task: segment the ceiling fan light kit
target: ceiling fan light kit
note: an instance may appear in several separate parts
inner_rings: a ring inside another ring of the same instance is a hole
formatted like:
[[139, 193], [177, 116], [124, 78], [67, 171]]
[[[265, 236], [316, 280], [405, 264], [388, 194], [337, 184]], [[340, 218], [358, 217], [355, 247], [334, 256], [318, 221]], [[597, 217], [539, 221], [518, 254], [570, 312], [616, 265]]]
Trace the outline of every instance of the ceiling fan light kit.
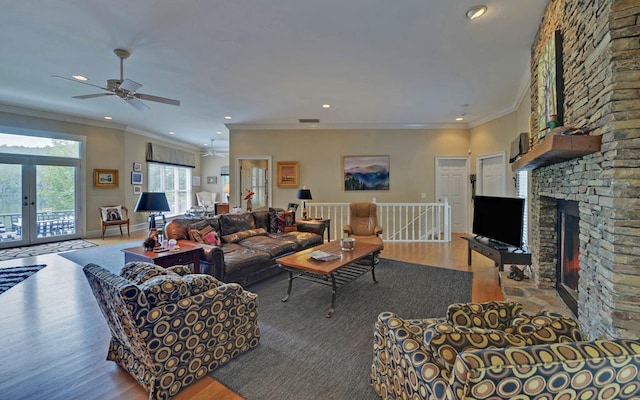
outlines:
[[477, 5], [468, 10], [466, 14], [467, 18], [471, 20], [475, 20], [475, 19], [479, 18], [485, 14], [487, 10], [487, 6], [483, 5]]
[[89, 99], [98, 97], [115, 95], [124, 100], [138, 110], [145, 110], [151, 108], [140, 100], [150, 101], [179, 106], [181, 101], [173, 99], [157, 96], [136, 92], [143, 85], [132, 80], [124, 78], [123, 64], [124, 60], [132, 54], [127, 49], [114, 49], [114, 53], [120, 60], [120, 79], [107, 79], [107, 87], [100, 86], [79, 80], [53, 75], [53, 77], [59, 78], [86, 85], [99, 88], [107, 92], [85, 95], [73, 96], [73, 98], [82, 99]]

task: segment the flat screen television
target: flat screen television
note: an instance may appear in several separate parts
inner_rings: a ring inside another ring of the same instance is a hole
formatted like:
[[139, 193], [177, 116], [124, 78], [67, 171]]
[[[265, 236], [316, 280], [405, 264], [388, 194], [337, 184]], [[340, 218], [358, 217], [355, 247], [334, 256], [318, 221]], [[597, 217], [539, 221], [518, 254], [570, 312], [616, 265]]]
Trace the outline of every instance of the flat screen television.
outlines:
[[518, 198], [483, 196], [475, 196], [474, 202], [473, 223], [473, 228], [472, 232], [476, 235], [483, 238], [504, 243], [518, 248], [522, 246], [523, 219], [524, 209], [524, 199]]

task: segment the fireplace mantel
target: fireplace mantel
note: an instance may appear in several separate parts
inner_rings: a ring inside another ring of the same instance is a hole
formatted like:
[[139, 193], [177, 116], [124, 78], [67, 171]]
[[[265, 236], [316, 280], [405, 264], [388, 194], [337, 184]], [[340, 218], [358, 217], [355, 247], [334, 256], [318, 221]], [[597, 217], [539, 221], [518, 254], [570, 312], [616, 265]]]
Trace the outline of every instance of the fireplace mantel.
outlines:
[[601, 146], [601, 135], [549, 135], [527, 153], [523, 155], [512, 164], [512, 171], [531, 170], [545, 166], [562, 162], [599, 151]]

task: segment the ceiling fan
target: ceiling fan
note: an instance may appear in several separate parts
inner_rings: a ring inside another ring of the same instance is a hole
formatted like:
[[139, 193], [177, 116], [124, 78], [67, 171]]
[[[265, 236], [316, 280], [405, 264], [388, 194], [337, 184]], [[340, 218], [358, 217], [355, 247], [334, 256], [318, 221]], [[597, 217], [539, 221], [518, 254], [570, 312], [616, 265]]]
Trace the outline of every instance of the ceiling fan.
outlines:
[[52, 75], [52, 77], [68, 80], [73, 82], [95, 87], [107, 91], [102, 93], [74, 96], [72, 98], [83, 99], [88, 99], [98, 97], [115, 95], [124, 100], [134, 107], [139, 110], [145, 110], [151, 108], [140, 100], [152, 101], [167, 104], [179, 106], [181, 102], [178, 100], [140, 93], [136, 92], [142, 85], [129, 79], [123, 78], [123, 61], [132, 54], [124, 49], [115, 49], [114, 52], [120, 60], [120, 79], [108, 79], [106, 88], [101, 86], [57, 75]]
[[209, 150], [208, 150], [201, 155], [204, 157], [212, 156], [217, 157], [225, 157], [227, 154], [227, 152], [222, 152], [216, 151], [213, 147], [215, 140], [216, 139], [210, 139], [210, 141]]

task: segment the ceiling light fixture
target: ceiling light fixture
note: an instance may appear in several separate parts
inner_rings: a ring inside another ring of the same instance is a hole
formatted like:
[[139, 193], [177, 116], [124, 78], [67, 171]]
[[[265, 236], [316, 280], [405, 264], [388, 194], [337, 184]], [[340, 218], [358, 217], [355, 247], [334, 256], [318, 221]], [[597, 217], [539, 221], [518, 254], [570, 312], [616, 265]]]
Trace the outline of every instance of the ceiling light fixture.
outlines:
[[114, 119], [110, 116], [104, 116], [104, 119], [107, 120], [111, 120]]
[[223, 133], [220, 131], [215, 132], [219, 135], [220, 135]]
[[231, 116], [225, 116], [224, 119], [229, 120], [233, 119], [232, 118]]
[[329, 104], [323, 104], [322, 107], [323, 108], [327, 109], [331, 107], [331, 105]]
[[485, 14], [487, 10], [487, 6], [483, 5], [478, 5], [473, 7], [466, 12], [466, 16], [471, 20], [477, 19]]
[[456, 121], [463, 121], [464, 118], [461, 116], [459, 117], [458, 118], [457, 116]]
[[88, 78], [82, 75], [72, 75], [73, 78], [79, 81], [87, 81], [88, 79]]

